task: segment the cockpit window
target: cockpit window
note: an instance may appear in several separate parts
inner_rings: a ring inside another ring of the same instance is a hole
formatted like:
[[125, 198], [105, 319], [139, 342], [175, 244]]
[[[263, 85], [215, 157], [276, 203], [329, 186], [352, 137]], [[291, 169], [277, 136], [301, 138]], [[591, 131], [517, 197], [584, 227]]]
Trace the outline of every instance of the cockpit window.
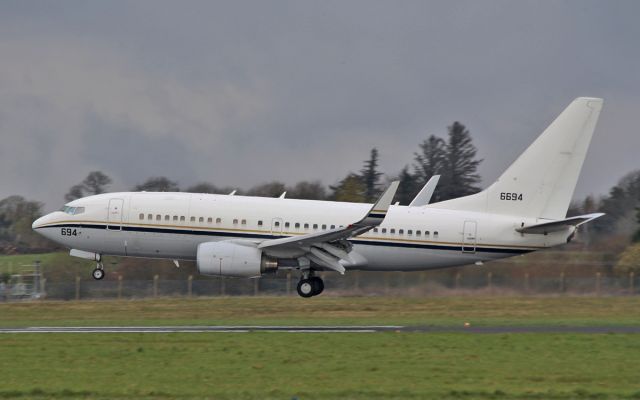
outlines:
[[68, 214], [73, 215], [77, 215], [85, 212], [85, 207], [75, 207], [65, 206], [60, 210]]

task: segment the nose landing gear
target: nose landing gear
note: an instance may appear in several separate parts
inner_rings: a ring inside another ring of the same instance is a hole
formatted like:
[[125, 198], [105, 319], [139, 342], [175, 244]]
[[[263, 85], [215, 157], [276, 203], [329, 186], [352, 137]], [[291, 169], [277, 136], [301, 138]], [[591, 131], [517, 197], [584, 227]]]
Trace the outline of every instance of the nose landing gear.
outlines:
[[92, 275], [95, 280], [99, 280], [103, 279], [105, 274], [104, 269], [102, 262], [98, 262], [95, 269], [93, 270]]
[[297, 290], [298, 294], [302, 297], [307, 298], [318, 295], [322, 293], [324, 289], [324, 282], [320, 277], [307, 275], [309, 276], [306, 277], [303, 275], [297, 285]]

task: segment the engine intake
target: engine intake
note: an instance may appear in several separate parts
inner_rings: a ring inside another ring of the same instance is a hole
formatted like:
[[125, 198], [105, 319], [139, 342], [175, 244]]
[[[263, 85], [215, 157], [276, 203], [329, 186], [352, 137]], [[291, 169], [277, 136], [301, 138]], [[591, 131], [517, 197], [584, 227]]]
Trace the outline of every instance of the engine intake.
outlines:
[[221, 241], [217, 242], [208, 242], [200, 244], [197, 249], [197, 267], [200, 274], [207, 275], [237, 277], [258, 277], [265, 273], [275, 272], [278, 267], [278, 263], [276, 259], [270, 258], [264, 254], [251, 243], [246, 244], [242, 243], [226, 241]]

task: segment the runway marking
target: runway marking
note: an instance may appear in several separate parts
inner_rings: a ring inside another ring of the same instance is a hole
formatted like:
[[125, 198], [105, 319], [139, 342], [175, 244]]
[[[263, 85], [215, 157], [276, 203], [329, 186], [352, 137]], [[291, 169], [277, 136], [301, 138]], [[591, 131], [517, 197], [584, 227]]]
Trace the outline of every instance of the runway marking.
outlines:
[[379, 326], [121, 326], [123, 327], [109, 326], [69, 327], [36, 327], [14, 328], [0, 328], [0, 333], [232, 333], [267, 332], [308, 333], [371, 333], [387, 331], [394, 331], [404, 329], [404, 326], [384, 326]]
[[529, 333], [558, 334], [568, 333], [589, 334], [606, 334], [610, 333], [629, 334], [640, 334], [640, 326], [626, 326], [622, 325], [604, 326], [476, 326], [469, 327], [459, 326], [403, 326], [399, 325], [345, 326], [242, 326], [105, 326], [63, 327], [18, 327], [0, 328], [0, 334], [35, 333], [188, 333], [238, 333], [261, 332], [310, 333], [369, 333], [392, 332], [423, 333], [456, 333], [479, 334], [506, 334]]

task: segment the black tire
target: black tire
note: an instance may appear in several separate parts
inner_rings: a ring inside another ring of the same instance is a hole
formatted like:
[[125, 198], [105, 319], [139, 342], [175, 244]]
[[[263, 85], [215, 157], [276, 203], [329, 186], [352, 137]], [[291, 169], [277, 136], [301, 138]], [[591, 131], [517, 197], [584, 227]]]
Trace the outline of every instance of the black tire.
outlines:
[[313, 277], [309, 279], [311, 279], [314, 286], [314, 296], [322, 293], [324, 289], [324, 284], [323, 280], [319, 277]]
[[314, 282], [310, 279], [302, 279], [298, 282], [297, 286], [297, 290], [298, 294], [302, 297], [307, 298], [311, 297], [315, 295], [315, 287]]
[[105, 274], [104, 270], [96, 268], [96, 269], [93, 270], [92, 275], [95, 280], [101, 280], [104, 278]]

